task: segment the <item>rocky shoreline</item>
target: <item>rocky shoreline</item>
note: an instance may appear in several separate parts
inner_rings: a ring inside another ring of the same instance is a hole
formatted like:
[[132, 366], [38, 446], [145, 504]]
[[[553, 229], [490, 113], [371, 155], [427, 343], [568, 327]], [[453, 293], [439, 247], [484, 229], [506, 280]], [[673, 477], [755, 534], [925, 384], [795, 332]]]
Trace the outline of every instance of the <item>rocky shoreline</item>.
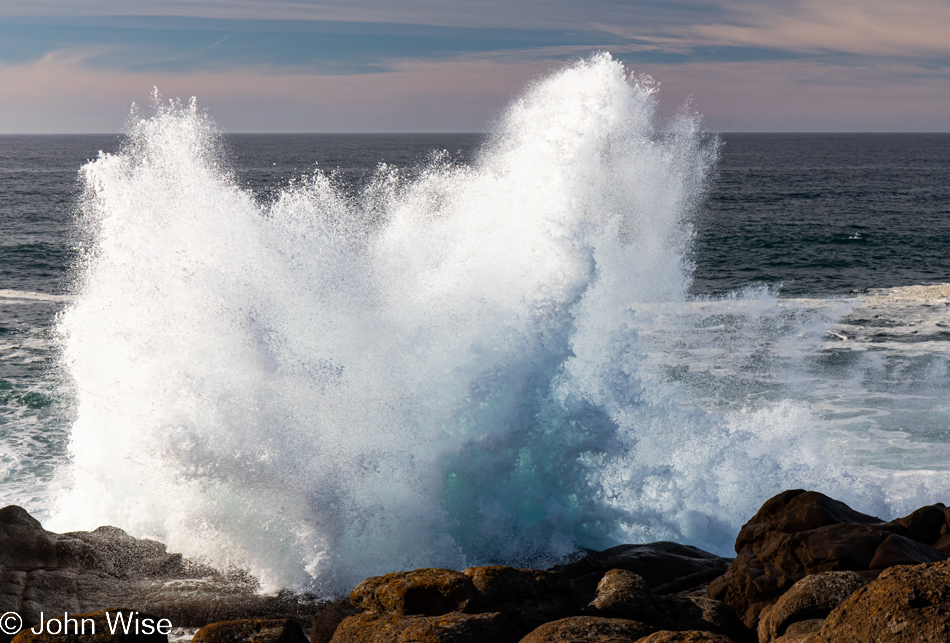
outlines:
[[[950, 641], [950, 510], [941, 504], [923, 507], [903, 518], [885, 522], [817, 492], [790, 489], [768, 500], [738, 534], [735, 559], [722, 558], [696, 548], [672, 543], [618, 546], [602, 552], [583, 552], [576, 561], [545, 570], [492, 566], [461, 570], [417, 569], [368, 578], [353, 589], [348, 600], [328, 601], [287, 592], [264, 596], [254, 579], [239, 573], [225, 574], [171, 553], [159, 542], [135, 539], [114, 527], [63, 534], [48, 532], [20, 506], [0, 508], [0, 643], [111, 642], [162, 643], [194, 637], [194, 643], [429, 643], [508, 642], [776, 643]], [[113, 631], [118, 613], [127, 616], [132, 629]], [[23, 630], [14, 636], [10, 612], [22, 620]], [[94, 632], [77, 630], [82, 618]], [[80, 621], [60, 622], [64, 613]]]

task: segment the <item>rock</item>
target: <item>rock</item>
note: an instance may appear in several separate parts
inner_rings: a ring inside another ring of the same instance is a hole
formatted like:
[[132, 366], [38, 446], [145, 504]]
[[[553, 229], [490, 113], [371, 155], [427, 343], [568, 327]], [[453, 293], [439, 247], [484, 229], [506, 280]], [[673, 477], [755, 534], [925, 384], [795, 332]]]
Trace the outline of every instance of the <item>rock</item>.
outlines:
[[38, 622], [36, 626], [42, 631], [36, 634], [30, 628], [25, 628], [11, 640], [15, 643], [167, 643], [168, 639], [166, 632], [171, 630], [171, 623], [160, 619], [156, 616], [122, 608], [114, 608], [93, 613], [69, 614], [66, 621], [62, 618], [44, 619], [42, 623]]
[[589, 613], [602, 616], [634, 620], [653, 625], [665, 630], [685, 631], [690, 630], [709, 631], [725, 635], [737, 641], [753, 641], [752, 633], [742, 622], [730, 606], [704, 597], [668, 595], [654, 596], [641, 577], [627, 570], [610, 570], [598, 586], [596, 597], [587, 608]]
[[563, 574], [574, 588], [576, 600], [583, 606], [593, 600], [597, 585], [606, 572], [613, 569], [627, 570], [640, 575], [655, 594], [671, 593], [691, 588], [708, 582], [724, 573], [731, 561], [694, 547], [668, 542], [637, 545], [620, 545], [601, 552], [591, 552], [581, 559], [570, 564], [557, 566], [552, 569]]
[[535, 629], [522, 639], [520, 643], [574, 643], [581, 642], [602, 643], [632, 643], [640, 640], [657, 629], [653, 626], [635, 621], [623, 619], [583, 616], [574, 616], [547, 623]]
[[835, 643], [877, 643], [938, 641], [942, 642], [950, 640], [950, 563], [942, 562], [913, 566], [896, 566], [882, 572], [879, 577], [856, 591], [827, 617], [819, 633], [819, 640]]
[[453, 570], [430, 568], [412, 570], [368, 578], [360, 583], [350, 594], [351, 603], [359, 609], [400, 616], [409, 615], [440, 615], [463, 610], [478, 592], [469, 576]]
[[706, 598], [691, 596], [660, 596], [655, 599], [660, 613], [662, 629], [677, 631], [704, 631], [720, 634], [740, 643], [754, 643], [755, 637], [750, 629], [746, 627], [731, 607], [721, 602]]
[[734, 643], [731, 639], [723, 635], [704, 631], [675, 631], [663, 630], [650, 635], [640, 640], [638, 643]]
[[598, 584], [595, 599], [588, 605], [587, 612], [592, 615], [626, 619], [651, 623], [659, 622], [660, 617], [653, 595], [643, 578], [631, 571], [615, 569], [607, 572]]
[[530, 631], [544, 623], [576, 614], [571, 599], [571, 587], [562, 575], [555, 572], [502, 566], [485, 566], [465, 568], [462, 573], [470, 578], [478, 594], [462, 610], [470, 613], [481, 612], [502, 612], [516, 625], [526, 631]]
[[244, 619], [211, 623], [203, 627], [196, 632], [191, 643], [309, 643], [300, 626], [294, 621], [287, 619], [274, 619], [270, 620], [256, 619]]
[[827, 572], [808, 576], [797, 582], [779, 598], [775, 604], [761, 613], [758, 629], [758, 640], [762, 643], [767, 643], [783, 635], [794, 622], [816, 619], [823, 619], [836, 608], [856, 590], [869, 581], [855, 572], [843, 571], [841, 572]]
[[868, 572], [872, 577], [881, 569], [897, 563], [919, 563], [946, 559], [949, 554], [916, 539], [934, 537], [935, 518], [942, 505], [921, 509], [905, 518], [886, 523], [877, 518], [856, 512], [843, 503], [816, 492], [790, 490], [771, 498], [741, 530], [736, 542], [737, 557], [722, 576], [710, 583], [707, 596], [733, 606], [748, 627], [755, 627], [761, 610], [778, 599], [784, 591], [805, 576], [827, 571], [850, 571]]
[[947, 527], [947, 508], [941, 503], [933, 505], [922, 507], [905, 517], [894, 520], [890, 524], [903, 526], [907, 530], [904, 535], [918, 542], [928, 545], [934, 545]]
[[800, 621], [790, 624], [783, 635], [773, 640], [773, 643], [819, 643], [820, 641], [818, 634], [824, 622], [824, 619], [810, 619], [808, 620]]
[[874, 551], [874, 555], [869, 563], [869, 569], [884, 569], [897, 565], [911, 565], [945, 560], [948, 553], [902, 536], [890, 535], [883, 540]]
[[114, 527], [101, 527], [95, 531], [58, 534], [44, 530], [41, 524], [19, 506], [0, 508], [0, 613], [11, 611], [19, 613], [27, 625], [37, 624], [41, 614], [92, 613], [119, 605], [170, 620], [177, 627], [201, 626], [211, 622], [244, 618], [294, 618], [307, 623], [320, 606], [316, 601], [287, 592], [272, 595], [261, 595], [256, 580], [242, 573], [225, 574], [166, 551], [166, 546], [156, 541], [134, 538]]
[[360, 614], [346, 618], [338, 627], [330, 643], [485, 643], [490, 641], [500, 643], [514, 643], [520, 639], [522, 632], [501, 613], [475, 614], [453, 613], [437, 616], [398, 616], [390, 614], [372, 613]]
[[349, 598], [324, 604], [318, 612], [312, 617], [311, 626], [310, 643], [329, 643], [338, 626], [344, 619], [357, 613], [357, 608], [353, 606]]

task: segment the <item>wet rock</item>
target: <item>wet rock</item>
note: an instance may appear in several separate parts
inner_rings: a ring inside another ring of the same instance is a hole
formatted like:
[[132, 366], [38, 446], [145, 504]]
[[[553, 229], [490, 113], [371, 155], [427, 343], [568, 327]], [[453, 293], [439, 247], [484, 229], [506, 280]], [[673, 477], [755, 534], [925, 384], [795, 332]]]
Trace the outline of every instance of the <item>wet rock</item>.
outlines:
[[99, 611], [94, 613], [69, 614], [67, 620], [62, 617], [46, 620], [36, 625], [41, 633], [36, 633], [26, 627], [12, 639], [13, 643], [167, 643], [168, 635], [160, 632], [171, 630], [171, 623], [163, 622], [156, 616], [122, 608], [116, 608]]
[[274, 619], [270, 620], [256, 619], [243, 619], [212, 623], [203, 627], [196, 632], [191, 643], [309, 643], [300, 625], [289, 619]]
[[565, 565], [556, 566], [552, 570], [561, 572], [571, 584], [582, 606], [593, 600], [597, 585], [606, 572], [615, 569], [627, 570], [640, 575], [655, 594], [670, 593], [692, 588], [708, 582], [724, 573], [731, 561], [694, 547], [668, 542], [637, 545], [622, 545], [599, 552], [591, 552], [578, 561]]
[[834, 643], [882, 643], [918, 641], [950, 641], [950, 564], [942, 562], [915, 566], [897, 566], [882, 572], [878, 578], [857, 590], [827, 617], [819, 633], [819, 640]]
[[648, 623], [656, 623], [661, 619], [653, 595], [644, 579], [640, 575], [627, 570], [615, 569], [607, 572], [598, 584], [595, 599], [587, 606], [587, 612], [592, 615], [607, 617], [628, 619]]
[[840, 572], [827, 572], [808, 576], [797, 582], [779, 598], [775, 604], [761, 612], [758, 630], [758, 640], [762, 643], [767, 643], [785, 634], [788, 628], [796, 622], [815, 619], [823, 619], [859, 588], [867, 583], [867, 579], [854, 572], [844, 571]]
[[934, 536], [935, 518], [942, 505], [922, 509], [905, 518], [886, 523], [875, 517], [859, 513], [842, 503], [816, 492], [790, 490], [771, 498], [741, 530], [736, 542], [737, 557], [724, 574], [709, 584], [708, 597], [731, 604], [749, 627], [755, 627], [761, 610], [777, 600], [782, 593], [804, 576], [829, 571], [862, 571], [873, 577], [878, 570], [898, 563], [923, 562], [946, 559], [948, 554], [914, 538], [930, 538]]
[[339, 625], [344, 619], [359, 612], [352, 604], [348, 598], [324, 604], [312, 618], [311, 625], [310, 643], [328, 643]]
[[521, 643], [572, 643], [581, 642], [602, 643], [633, 643], [656, 631], [656, 627], [636, 621], [623, 619], [585, 616], [574, 616], [547, 623], [537, 628], [521, 639]]
[[411, 571], [398, 572], [368, 578], [360, 583], [350, 594], [350, 602], [359, 609], [400, 616], [409, 615], [440, 615], [463, 610], [478, 593], [470, 577], [457, 571], [433, 568], [424, 568]]
[[650, 635], [640, 640], [638, 643], [734, 643], [731, 639], [723, 635], [705, 631], [675, 631], [663, 630]]
[[453, 613], [437, 616], [398, 616], [390, 614], [372, 613], [360, 614], [346, 618], [337, 628], [330, 643], [483, 643], [487, 642], [514, 643], [520, 639], [522, 632], [501, 613], [475, 614]]
[[485, 566], [465, 568], [462, 573], [470, 578], [478, 594], [460, 610], [471, 613], [482, 612], [502, 612], [516, 625], [525, 631], [529, 631], [544, 623], [575, 614], [571, 598], [571, 587], [561, 574], [549, 571], [515, 568], [504, 566]]

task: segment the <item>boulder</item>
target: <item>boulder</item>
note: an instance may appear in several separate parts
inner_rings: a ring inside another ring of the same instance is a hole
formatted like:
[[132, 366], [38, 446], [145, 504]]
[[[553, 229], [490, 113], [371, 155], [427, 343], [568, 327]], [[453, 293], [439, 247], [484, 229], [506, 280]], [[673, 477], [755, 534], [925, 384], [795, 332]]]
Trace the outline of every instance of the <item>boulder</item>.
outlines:
[[309, 643], [300, 625], [290, 619], [242, 619], [237, 620], [218, 622], [207, 625], [198, 630], [192, 639], [191, 643]]
[[823, 619], [859, 588], [867, 583], [867, 579], [854, 572], [844, 571], [840, 572], [826, 572], [806, 577], [796, 583], [778, 599], [774, 605], [761, 611], [758, 629], [758, 639], [760, 643], [767, 643], [785, 634], [788, 628], [796, 622], [817, 619]]
[[654, 594], [673, 593], [705, 584], [724, 573], [732, 561], [691, 546], [668, 542], [636, 545], [620, 545], [601, 552], [588, 552], [581, 560], [551, 568], [561, 573], [571, 584], [574, 589], [576, 600], [583, 606], [593, 600], [597, 585], [606, 572], [615, 569], [631, 571], [642, 577]]
[[657, 623], [661, 618], [652, 592], [644, 579], [636, 573], [627, 570], [615, 569], [607, 572], [598, 584], [595, 598], [587, 607], [587, 613], [598, 616], [627, 619], [649, 623]]
[[522, 632], [501, 613], [469, 614], [454, 612], [449, 614], [434, 616], [399, 616], [390, 614], [372, 613], [359, 614], [346, 618], [337, 628], [330, 643], [484, 643], [490, 641], [494, 643], [514, 643], [521, 638]]
[[583, 616], [574, 616], [547, 623], [535, 629], [522, 639], [520, 643], [575, 643], [580, 642], [603, 643], [633, 643], [654, 632], [656, 628], [647, 624], [625, 619]]
[[731, 639], [723, 635], [705, 631], [675, 631], [663, 630], [650, 635], [640, 640], [638, 643], [734, 643]]
[[666, 595], [654, 596], [644, 580], [638, 575], [625, 570], [610, 570], [603, 578], [597, 588], [597, 595], [587, 608], [588, 614], [639, 621], [665, 630], [684, 631], [695, 630], [719, 633], [738, 641], [753, 641], [752, 633], [742, 622], [731, 607], [718, 601], [696, 596]]
[[829, 571], [859, 571], [873, 577], [882, 569], [895, 564], [920, 563], [946, 559], [950, 554], [932, 546], [936, 541], [926, 542], [941, 532], [934, 527], [936, 514], [945, 512], [942, 505], [923, 508], [904, 518], [889, 522], [855, 511], [843, 503], [816, 492], [792, 489], [771, 498], [741, 530], [736, 542], [737, 557], [722, 576], [710, 583], [707, 596], [733, 606], [748, 627], [755, 627], [761, 610], [775, 601], [796, 582], [808, 575]]
[[702, 631], [720, 634], [740, 643], [754, 643], [755, 637], [752, 631], [744, 625], [731, 607], [721, 602], [706, 598], [694, 596], [660, 596], [656, 598], [656, 603], [661, 616], [660, 624], [664, 630], [681, 631]]
[[500, 612], [506, 615], [513, 623], [527, 632], [544, 623], [576, 614], [571, 598], [571, 587], [561, 574], [549, 571], [515, 568], [503, 566], [466, 567], [462, 573], [470, 578], [478, 594], [462, 610], [470, 613], [481, 612]]
[[440, 615], [463, 610], [478, 592], [470, 577], [457, 571], [437, 568], [424, 568], [411, 571], [398, 572], [367, 578], [351, 591], [350, 600], [358, 609], [400, 616], [409, 615]]
[[790, 624], [783, 635], [773, 640], [773, 643], [820, 643], [819, 632], [824, 622], [824, 619], [811, 619], [800, 621]]
[[878, 578], [858, 589], [826, 618], [818, 636], [819, 640], [831, 643], [875, 643], [941, 641], [950, 641], [950, 562], [912, 566], [896, 566], [882, 572]]
[[114, 608], [91, 613], [69, 614], [64, 621], [64, 617], [46, 619], [36, 624], [37, 633], [27, 626], [11, 639], [15, 643], [168, 643], [168, 636], [161, 631], [169, 631], [171, 624], [163, 621], [156, 616], [122, 608]]
[[170, 620], [177, 627], [202, 626], [210, 622], [243, 618], [294, 618], [306, 623], [321, 605], [316, 601], [287, 592], [263, 596], [256, 580], [243, 573], [223, 573], [166, 551], [165, 545], [152, 540], [134, 538], [114, 527], [101, 527], [95, 531], [58, 534], [44, 530], [41, 524], [19, 506], [0, 508], [0, 613], [16, 612], [31, 626], [39, 622], [40, 614], [93, 613], [119, 605]]
[[310, 643], [329, 643], [338, 626], [344, 619], [359, 612], [348, 599], [342, 599], [324, 604], [321, 608], [312, 618], [311, 625]]

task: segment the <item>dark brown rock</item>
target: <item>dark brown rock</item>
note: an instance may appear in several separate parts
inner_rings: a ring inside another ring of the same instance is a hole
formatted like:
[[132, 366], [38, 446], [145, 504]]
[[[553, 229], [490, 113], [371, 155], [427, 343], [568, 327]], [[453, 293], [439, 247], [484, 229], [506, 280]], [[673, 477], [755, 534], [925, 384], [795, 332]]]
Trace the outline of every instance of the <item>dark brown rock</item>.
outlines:
[[358, 612], [349, 599], [343, 599], [324, 604], [312, 618], [311, 625], [310, 643], [329, 643], [339, 624], [346, 618]]
[[824, 619], [810, 619], [808, 620], [800, 621], [790, 624], [783, 635], [773, 640], [773, 643], [819, 643], [820, 639], [818, 634], [823, 624]]
[[648, 623], [658, 623], [660, 617], [653, 595], [643, 578], [631, 571], [615, 569], [607, 572], [598, 585], [595, 599], [588, 605], [587, 612], [592, 615], [633, 620]]
[[606, 572], [613, 569], [627, 570], [640, 575], [655, 594], [672, 593], [707, 583], [725, 572], [731, 561], [694, 547], [668, 542], [637, 545], [622, 545], [599, 552], [591, 552], [576, 562], [554, 567], [553, 570], [561, 572], [574, 588], [575, 598], [581, 608], [594, 599], [597, 585]]
[[[66, 622], [62, 618], [44, 619], [43, 623], [37, 623], [36, 627], [41, 629], [41, 633], [34, 633], [30, 628], [25, 628], [11, 640], [15, 643], [167, 643], [168, 639], [166, 634], [158, 633], [159, 626], [164, 631], [170, 627], [170, 623], [160, 623], [159, 617], [122, 608], [114, 608], [93, 613], [69, 614]], [[59, 633], [64, 626], [66, 631]]]
[[462, 573], [470, 578], [477, 593], [462, 610], [470, 613], [485, 612], [500, 612], [525, 631], [530, 631], [544, 623], [575, 614], [571, 598], [571, 587], [561, 574], [549, 571], [515, 568], [504, 566], [467, 567]]
[[775, 604], [761, 613], [758, 629], [758, 640], [762, 643], [767, 643], [783, 635], [791, 625], [799, 621], [823, 619], [859, 588], [869, 581], [855, 572], [843, 571], [841, 572], [827, 572], [808, 576], [797, 582], [779, 598]]
[[820, 640], [835, 643], [950, 642], [950, 563], [942, 562], [915, 566], [897, 566], [884, 571], [878, 578], [857, 590], [827, 617], [819, 633]]
[[946, 512], [947, 508], [941, 503], [920, 508], [905, 517], [897, 519], [888, 524], [904, 527], [905, 532], [901, 534], [915, 541], [928, 545], [934, 545], [947, 525]]
[[300, 626], [294, 621], [287, 619], [242, 619], [212, 623], [198, 630], [192, 639], [192, 643], [309, 643]]
[[584, 616], [574, 616], [547, 623], [537, 628], [521, 639], [521, 643], [577, 643], [581, 642], [602, 643], [632, 643], [640, 640], [657, 629], [653, 626], [632, 620]]
[[469, 614], [454, 612], [438, 616], [398, 616], [390, 614], [373, 613], [359, 614], [345, 619], [338, 627], [330, 643], [514, 643], [520, 639], [522, 632], [501, 613]]
[[640, 640], [639, 643], [734, 643], [731, 639], [723, 635], [705, 631], [675, 631], [663, 630], [650, 635]]
[[941, 561], [947, 559], [947, 553], [906, 537], [890, 535], [881, 542], [875, 550], [874, 555], [868, 565], [870, 569], [884, 569], [898, 565], [910, 565]]
[[847, 570], [869, 572], [900, 562], [929, 562], [947, 558], [949, 554], [909, 537], [911, 533], [923, 539], [933, 536], [935, 511], [925, 508], [906, 518], [888, 523], [850, 509], [847, 505], [816, 492], [793, 490], [784, 492], [769, 500], [741, 530], [736, 542], [737, 557], [724, 574], [709, 584], [708, 597], [731, 604], [749, 627], [755, 627], [761, 610], [778, 599], [783, 592], [805, 576], [822, 572]]
[[731, 607], [721, 602], [706, 598], [693, 596], [661, 596], [655, 598], [661, 617], [660, 624], [663, 630], [684, 631], [703, 631], [721, 634], [739, 643], [754, 643], [755, 637], [752, 631], [744, 625]]
[[470, 577], [457, 571], [433, 568], [425, 568], [366, 578], [350, 594], [351, 603], [359, 609], [400, 616], [409, 615], [440, 615], [465, 609], [478, 592]]

